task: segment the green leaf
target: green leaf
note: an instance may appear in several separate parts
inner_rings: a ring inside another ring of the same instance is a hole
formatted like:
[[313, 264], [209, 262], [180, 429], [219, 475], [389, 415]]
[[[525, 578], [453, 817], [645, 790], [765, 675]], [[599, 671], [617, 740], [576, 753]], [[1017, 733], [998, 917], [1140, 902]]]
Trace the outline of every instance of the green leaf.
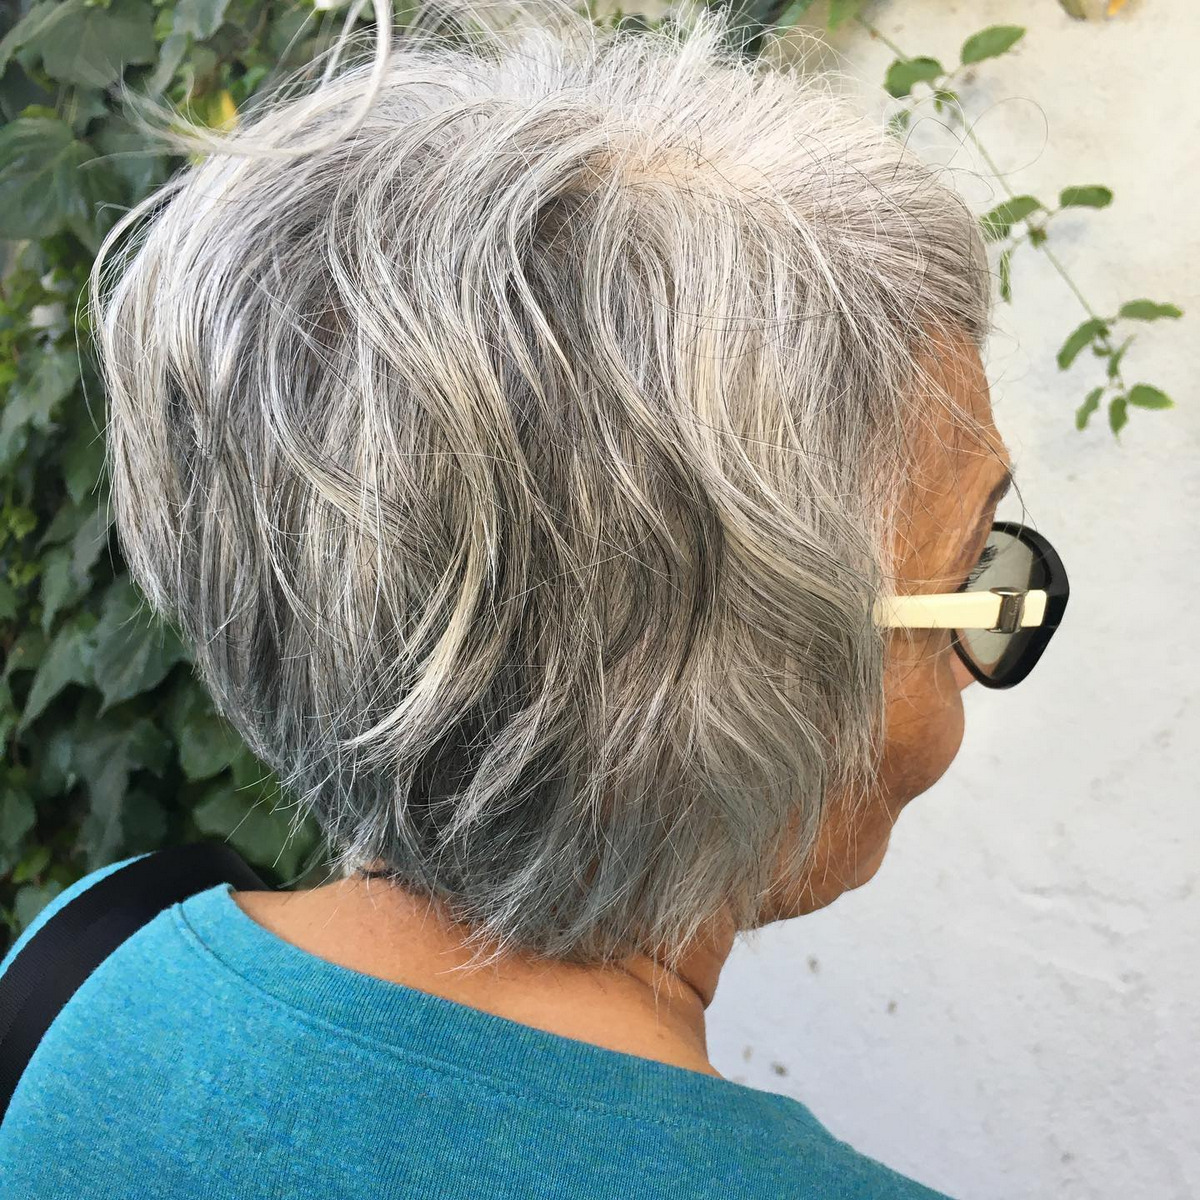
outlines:
[[[8, 505], [0, 510], [0, 517], [12, 538], [19, 541], [27, 536], [37, 527], [37, 516], [32, 509], [15, 505]], [[33, 568], [36, 575], [36, 565]]]
[[1135, 339], [1131, 336], [1124, 341], [1120, 347], [1109, 356], [1109, 360], [1107, 368], [1107, 374], [1110, 379], [1114, 379], [1119, 375], [1121, 361], [1130, 344]]
[[38, 885], [30, 884], [23, 887], [16, 893], [14, 904], [14, 914], [18, 934], [27, 928], [42, 909], [64, 890], [64, 885], [56, 881], [51, 881]]
[[191, 44], [191, 38], [184, 33], [172, 32], [162, 44], [157, 65], [145, 82], [146, 91], [153, 97], [157, 97], [170, 86]]
[[133, 771], [144, 768], [161, 777], [170, 759], [170, 742], [151, 720], [144, 717], [132, 722], [111, 715], [81, 723], [73, 758], [79, 777], [87, 786], [89, 811], [80, 828], [80, 842], [90, 870], [119, 858], [126, 845], [128, 814], [129, 778]]
[[[158, 56], [153, 34], [153, 8], [143, 0], [115, 0], [106, 8], [82, 0], [61, 0], [45, 7], [54, 11], [43, 11], [41, 6], [29, 14], [30, 29], [22, 34], [20, 25], [11, 32], [20, 35], [20, 46], [41, 55], [46, 74], [61, 82], [105, 89], [120, 78], [124, 65], [152, 63]], [[30, 21], [37, 14], [37, 22]]]
[[96, 648], [93, 664], [95, 683], [103, 697], [101, 715], [114, 705], [156, 687], [176, 663], [187, 658], [187, 651], [173, 629], [156, 618], [151, 618], [141, 595], [127, 576], [120, 576], [106, 592], [102, 617], [94, 633]]
[[[274, 64], [296, 63], [304, 57], [306, 41], [300, 37], [301, 32], [312, 22], [316, 14], [312, 8], [295, 5], [281, 9], [272, 7], [273, 16], [262, 44], [262, 49]], [[413, 11], [402, 12], [397, 5], [397, 23], [407, 24], [405, 16], [415, 16], [415, 7], [406, 3], [402, 8]]]
[[180, 681], [168, 704], [167, 718], [176, 742], [181, 768], [188, 779], [194, 781], [210, 778], [229, 767], [245, 749], [242, 739], [214, 710], [208, 693], [193, 677]]
[[54, 517], [37, 542], [37, 547], [39, 551], [48, 546], [59, 544], [72, 538], [87, 519], [95, 513], [93, 504], [78, 505], [65, 502], [58, 510]]
[[74, 389], [79, 379], [77, 359], [74, 350], [49, 348], [37, 356], [31, 376], [10, 389], [0, 420], [0, 470], [10, 467], [27, 446], [30, 428], [46, 432], [52, 429], [59, 405]]
[[48, 32], [53, 33], [54, 28], [63, 21], [65, 5], [56, 0], [44, 0], [39, 4], [35, 4], [26, 15], [19, 20], [0, 42], [0, 74], [4, 71], [16, 51], [27, 46], [35, 46], [40, 38]]
[[928, 57], [918, 57], [906, 59], [896, 59], [888, 68], [885, 79], [884, 86], [890, 95], [899, 98], [909, 95], [914, 85], [919, 82], [932, 82], [945, 74], [942, 64], [936, 59]]
[[60, 461], [64, 482], [71, 499], [77, 504], [83, 503], [93, 492], [105, 461], [105, 444], [103, 436], [97, 433], [88, 421], [84, 420], [77, 423], [73, 434], [63, 449]]
[[1159, 410], [1173, 407], [1173, 401], [1162, 391], [1149, 385], [1137, 384], [1128, 392], [1128, 403], [1142, 408]]
[[36, 822], [36, 813], [34, 805], [27, 793], [15, 786], [5, 783], [0, 786], [0, 848], [11, 851], [16, 850], [24, 838], [33, 828]]
[[251, 864], [270, 869], [286, 877], [294, 873], [312, 846], [312, 830], [309, 821], [300, 829], [301, 836], [289, 840], [290, 812], [281, 804], [273, 804], [263, 795], [255, 797], [225, 786], [211, 793], [193, 812], [195, 824], [201, 833], [222, 838], [232, 844]]
[[199, 780], [211, 777], [221, 772], [235, 760], [243, 748], [243, 742], [239, 735], [214, 714], [211, 718], [197, 718], [184, 727], [178, 746], [181, 768], [189, 780]]
[[222, 62], [217, 54], [209, 46], [193, 44], [185, 62], [184, 75], [187, 81], [187, 90], [188, 96], [197, 90], [196, 86], [198, 81], [205, 85], [208, 94], [200, 99], [206, 104], [212, 99], [212, 86], [218, 83], [217, 76]]
[[110, 115], [98, 128], [91, 140], [103, 160], [115, 176], [119, 176], [127, 186], [131, 199], [135, 204], [166, 180], [169, 174], [169, 159], [148, 146], [144, 135], [140, 134], [119, 115]]
[[1101, 185], [1087, 185], [1064, 188], [1060, 193], [1059, 203], [1061, 207], [1085, 207], [1100, 208], [1108, 206], [1112, 202], [1113, 194], [1111, 190]]
[[10, 733], [15, 729], [19, 716], [8, 680], [0, 678], [0, 742], [7, 741]]
[[911, 119], [911, 110], [903, 108], [892, 115], [889, 119], [887, 125], [889, 132], [899, 137], [908, 127]]
[[77, 135], [84, 135], [92, 122], [109, 114], [110, 110], [108, 98], [103, 90], [77, 87], [68, 89], [63, 101], [61, 115], [63, 120], [67, 122]]
[[25, 883], [37, 878], [50, 862], [51, 852], [49, 847], [44, 845], [31, 848], [18, 863], [12, 874], [12, 883], [17, 884]]
[[76, 603], [86, 595], [90, 587], [90, 578], [86, 575], [80, 577], [75, 573], [73, 555], [66, 547], [54, 547], [44, 556], [41, 584], [41, 601], [43, 608], [41, 623], [42, 632], [48, 635], [57, 614]]
[[1076, 411], [1076, 428], [1082, 431], [1086, 426], [1090, 417], [1097, 409], [1104, 390], [1102, 385], [1089, 392], [1083, 403]]
[[47, 649], [45, 636], [35, 627], [26, 627], [18, 635], [16, 640], [9, 649], [2, 676], [6, 681], [11, 674], [19, 670], [35, 670], [44, 657]]
[[1118, 313], [1118, 318], [1152, 321], [1162, 318], [1176, 319], [1182, 317], [1183, 313], [1181, 309], [1170, 303], [1161, 304], [1147, 299], [1142, 299], [1129, 302], [1123, 305]]
[[1107, 332], [1108, 326], [1103, 319], [1089, 319], [1071, 333], [1058, 353], [1057, 360], [1059, 368], [1065, 370], [1071, 365], [1079, 353], [1098, 336]]
[[10, 735], [15, 729], [19, 716], [9, 683], [6, 679], [0, 678], [0, 743], [6, 743]]
[[968, 38], [963, 44], [960, 57], [961, 63], [967, 65], [998, 56], [1006, 52], [1023, 37], [1026, 31], [1023, 27], [1008, 25], [997, 25], [986, 28]]
[[1007, 302], [1011, 302], [1012, 297], [1011, 290], [1011, 259], [1013, 251], [1011, 247], [1001, 253], [999, 263], [999, 289], [1001, 298]]
[[1120, 429], [1124, 427], [1128, 420], [1125, 397], [1118, 396], [1111, 400], [1109, 406], [1109, 424], [1114, 435], [1119, 433]]
[[128, 792], [124, 800], [122, 816], [122, 838], [121, 855], [128, 856], [161, 848], [168, 829], [166, 813], [161, 802], [146, 790], [138, 788]]
[[845, 22], [857, 16], [865, 0], [830, 0], [827, 27], [831, 31], [836, 29]]
[[87, 146], [76, 139], [70, 126], [60, 120], [41, 117], [21, 117], [0, 129], [0, 239], [42, 239], [70, 231], [94, 253], [98, 249], [103, 232], [112, 222], [112, 213], [97, 211], [101, 204], [119, 205], [123, 198], [118, 180]]
[[223, 22], [230, 0], [180, 0], [176, 6], [173, 30], [177, 34], [188, 34], [202, 41], [214, 35]]
[[279, 785], [278, 777], [253, 752], [249, 747], [243, 746], [232, 763], [232, 773], [235, 786], [241, 789], [277, 789]]
[[31, 379], [28, 391], [39, 409], [49, 409], [73, 391], [79, 380], [79, 364], [76, 349], [72, 346], [64, 346], [47, 350], [39, 357]]
[[89, 572], [108, 545], [108, 533], [114, 519], [111, 507], [102, 498], [72, 539], [73, 566], [77, 574], [83, 575]]
[[1030, 215], [1044, 206], [1034, 197], [1027, 194], [1008, 199], [987, 212], [980, 219], [983, 233], [986, 241], [998, 241], [1007, 236], [1016, 222], [1026, 219]]
[[50, 731], [40, 740], [37, 764], [37, 774], [36, 788], [41, 796], [58, 800], [73, 789], [78, 779], [74, 764], [75, 729], [73, 724], [60, 726]]
[[0, 577], [0, 621], [10, 620], [17, 614], [17, 593], [5, 578]]
[[72, 683], [87, 686], [93, 683], [92, 665], [95, 649], [92, 633], [94, 618], [89, 614], [81, 614], [62, 627], [50, 642], [32, 681], [18, 729], [25, 730], [63, 689]]
[[6, 70], [0, 64], [0, 112], [7, 123], [15, 120], [27, 107], [39, 105], [53, 109], [55, 94], [45, 89], [39, 81], [32, 80], [19, 62], [9, 61]]
[[25, 842], [36, 821], [36, 812], [29, 788], [31, 772], [25, 767], [14, 764], [6, 768], [0, 765], [0, 876], [7, 874], [17, 866], [26, 849]]

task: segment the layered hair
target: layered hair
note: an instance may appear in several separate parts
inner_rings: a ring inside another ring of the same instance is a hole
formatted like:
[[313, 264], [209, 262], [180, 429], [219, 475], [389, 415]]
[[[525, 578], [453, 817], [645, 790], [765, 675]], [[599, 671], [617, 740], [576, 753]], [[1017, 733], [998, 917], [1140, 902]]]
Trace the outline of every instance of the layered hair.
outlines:
[[153, 607], [183, 633], [218, 710], [280, 779], [297, 818], [316, 816], [335, 875], [374, 865], [463, 925], [484, 962], [511, 952], [604, 964], [653, 947], [670, 967], [718, 913], [751, 930], [776, 879], [802, 879], [829, 805], [869, 791], [883, 748], [885, 632], [871, 622], [871, 603], [895, 583], [894, 532], [933, 402], [972, 419], [923, 367], [947, 336], [987, 337], [992, 280], [975, 217], [936, 172], [820, 77], [740, 55], [718, 11], [650, 31], [574, 17], [562, 7], [506, 5], [504, 21], [476, 22], [470, 38], [416, 26], [370, 62], [349, 60], [314, 86], [270, 91], [225, 135], [173, 127], [174, 144], [204, 151], [108, 235], [93, 273], [90, 305], [108, 403], [108, 463], [117, 531], [128, 567]]

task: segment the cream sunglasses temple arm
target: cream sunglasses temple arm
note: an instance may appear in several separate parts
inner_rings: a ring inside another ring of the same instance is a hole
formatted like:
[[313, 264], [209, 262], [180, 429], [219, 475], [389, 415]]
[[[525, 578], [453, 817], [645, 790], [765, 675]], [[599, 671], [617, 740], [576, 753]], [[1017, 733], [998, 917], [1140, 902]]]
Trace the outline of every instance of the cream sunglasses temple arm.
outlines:
[[998, 588], [987, 591], [883, 596], [873, 606], [874, 623], [884, 627], [981, 629], [1010, 634], [1020, 628], [1041, 625], [1045, 615], [1047, 593], [1043, 590], [1024, 591], [1008, 588]]

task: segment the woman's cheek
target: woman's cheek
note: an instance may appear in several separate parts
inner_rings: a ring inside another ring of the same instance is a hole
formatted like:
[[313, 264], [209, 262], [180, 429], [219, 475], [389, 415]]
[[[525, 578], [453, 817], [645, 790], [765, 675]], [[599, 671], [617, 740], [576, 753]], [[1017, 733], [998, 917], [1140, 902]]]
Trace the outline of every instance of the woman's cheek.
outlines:
[[934, 785], [948, 769], [961, 747], [965, 728], [961, 675], [955, 664], [960, 662], [956, 653], [947, 645], [941, 653], [931, 653], [909, 677], [909, 689], [904, 699], [903, 732], [893, 758], [894, 781], [893, 796], [904, 805]]

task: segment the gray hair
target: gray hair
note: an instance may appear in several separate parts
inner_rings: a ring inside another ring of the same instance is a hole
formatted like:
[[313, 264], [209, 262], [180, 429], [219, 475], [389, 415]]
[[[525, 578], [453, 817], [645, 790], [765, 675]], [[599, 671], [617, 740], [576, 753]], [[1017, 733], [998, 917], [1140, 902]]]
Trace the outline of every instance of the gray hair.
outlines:
[[152, 605], [187, 637], [216, 706], [325, 833], [335, 873], [382, 861], [397, 884], [443, 905], [493, 961], [510, 950], [587, 964], [663, 948], [670, 967], [718, 913], [751, 930], [777, 872], [800, 880], [831, 797], [862, 794], [876, 777], [883, 731], [885, 633], [871, 622], [870, 605], [894, 580], [892, 534], [930, 392], [922, 363], [941, 335], [987, 337], [992, 279], [975, 218], [930, 167], [821, 80], [739, 56], [717, 11], [701, 11], [689, 22], [650, 32], [600, 26], [585, 17], [512, 22], [474, 43], [415, 32], [398, 39], [382, 70], [354, 63], [305, 94], [264, 100], [220, 145], [123, 218], [106, 240], [92, 276], [91, 310], [109, 405], [108, 460], [117, 530], [129, 569]]

